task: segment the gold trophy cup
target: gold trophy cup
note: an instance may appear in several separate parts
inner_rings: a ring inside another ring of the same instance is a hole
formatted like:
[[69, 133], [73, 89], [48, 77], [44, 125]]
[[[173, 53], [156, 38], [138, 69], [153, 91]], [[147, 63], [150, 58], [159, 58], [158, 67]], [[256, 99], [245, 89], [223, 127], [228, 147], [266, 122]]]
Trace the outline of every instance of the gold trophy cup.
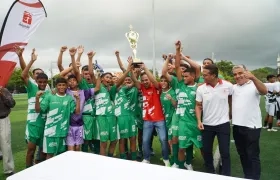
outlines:
[[137, 43], [139, 38], [139, 34], [131, 29], [133, 28], [132, 25], [129, 26], [130, 30], [128, 33], [125, 34], [125, 35], [129, 43], [133, 53], [132, 60], [133, 58], [133, 63], [131, 63], [135, 65], [136, 66], [140, 66], [138, 65], [144, 63], [139, 59], [136, 57], [137, 51]]

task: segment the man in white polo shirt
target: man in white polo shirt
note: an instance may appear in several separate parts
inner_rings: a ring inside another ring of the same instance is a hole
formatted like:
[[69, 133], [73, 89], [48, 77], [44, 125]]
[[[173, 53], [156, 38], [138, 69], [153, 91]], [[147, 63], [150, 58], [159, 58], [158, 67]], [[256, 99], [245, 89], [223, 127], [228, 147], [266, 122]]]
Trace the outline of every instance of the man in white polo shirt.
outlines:
[[233, 131], [233, 135], [235, 142], [236, 148], [240, 157], [241, 162], [245, 178], [257, 180], [260, 179], [261, 169], [259, 156], [260, 152], [259, 142], [261, 129], [262, 125], [262, 119], [260, 107], [260, 95], [264, 95], [267, 94], [267, 87], [251, 73], [247, 71], [244, 65], [233, 66], [233, 72], [234, 78], [237, 84], [233, 85], [232, 106], [232, 117]]
[[[205, 82], [206, 83], [198, 87], [196, 97], [196, 115], [198, 123], [198, 127], [202, 132], [202, 138], [204, 159], [207, 172], [211, 173], [215, 173], [213, 162], [213, 142], [216, 135], [218, 139], [219, 148], [222, 160], [222, 166], [223, 166], [221, 174], [223, 175], [230, 176], [231, 172], [230, 163], [230, 154], [229, 150], [230, 144], [230, 136], [229, 109], [229, 104], [231, 104], [231, 98], [233, 85], [231, 83], [218, 78], [218, 69], [215, 64], [211, 64], [204, 67], [203, 72], [203, 77]], [[202, 108], [203, 110], [203, 117], [201, 120]]]

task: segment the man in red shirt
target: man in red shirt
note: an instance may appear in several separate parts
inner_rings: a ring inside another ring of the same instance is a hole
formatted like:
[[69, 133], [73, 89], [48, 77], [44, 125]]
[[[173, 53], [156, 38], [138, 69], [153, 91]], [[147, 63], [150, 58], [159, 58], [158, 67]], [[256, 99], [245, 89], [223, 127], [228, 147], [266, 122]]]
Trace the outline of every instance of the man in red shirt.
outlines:
[[142, 63], [141, 68], [145, 71], [141, 75], [141, 83], [137, 80], [133, 73], [131, 73], [134, 82], [136, 87], [142, 91], [143, 97], [143, 118], [144, 122], [143, 129], [143, 141], [144, 159], [142, 162], [146, 163], [150, 163], [150, 143], [154, 127], [157, 130], [160, 142], [161, 142], [163, 159], [165, 166], [170, 166], [168, 155], [168, 151], [167, 132], [166, 128], [164, 115], [162, 110], [162, 106], [160, 100], [161, 87], [147, 67]]

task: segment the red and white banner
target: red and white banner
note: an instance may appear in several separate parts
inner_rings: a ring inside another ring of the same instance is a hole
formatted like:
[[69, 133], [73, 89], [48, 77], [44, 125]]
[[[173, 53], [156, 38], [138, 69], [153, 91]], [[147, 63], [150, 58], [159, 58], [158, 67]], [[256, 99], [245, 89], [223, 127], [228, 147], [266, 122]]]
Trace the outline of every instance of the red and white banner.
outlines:
[[32, 35], [36, 30], [41, 23], [46, 17], [46, 12], [44, 7], [40, 0], [16, 0], [12, 5], [7, 14], [4, 20], [0, 34], [0, 86], [5, 86], [8, 82], [11, 75], [18, 61], [18, 57], [14, 51], [14, 46], [17, 45], [21, 47], [25, 47], [28, 43], [28, 42]]

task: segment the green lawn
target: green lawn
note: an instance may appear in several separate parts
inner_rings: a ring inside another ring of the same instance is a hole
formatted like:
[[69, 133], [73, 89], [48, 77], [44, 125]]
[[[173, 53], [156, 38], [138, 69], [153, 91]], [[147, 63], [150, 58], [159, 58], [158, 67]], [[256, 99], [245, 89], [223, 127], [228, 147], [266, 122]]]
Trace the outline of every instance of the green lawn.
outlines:
[[[26, 146], [24, 138], [25, 125], [26, 117], [27, 104], [27, 100], [26, 96], [22, 95], [15, 96], [16, 102], [16, 106], [13, 110], [10, 116], [11, 120], [12, 130], [12, 149], [14, 157], [16, 169], [17, 173], [25, 168], [25, 160]], [[279, 179], [280, 175], [279, 167], [280, 159], [278, 155], [280, 147], [279, 138], [279, 132], [268, 132], [263, 129], [261, 136], [261, 151], [262, 173], [262, 179], [269, 180], [275, 180]], [[243, 177], [240, 161], [236, 151], [234, 143], [232, 143], [231, 146], [232, 172], [232, 176], [239, 177]], [[151, 160], [152, 163], [157, 164], [163, 164], [161, 160], [161, 153], [159, 139], [155, 138], [153, 146], [156, 154]], [[193, 162], [194, 169], [198, 171], [203, 171], [203, 161], [198, 149], [195, 154], [195, 158]], [[261, 105], [264, 116], [264, 102], [262, 98]], [[0, 173], [0, 180], [4, 179], [3, 173]], [[0, 172], [3, 169], [2, 164], [0, 164]]]

